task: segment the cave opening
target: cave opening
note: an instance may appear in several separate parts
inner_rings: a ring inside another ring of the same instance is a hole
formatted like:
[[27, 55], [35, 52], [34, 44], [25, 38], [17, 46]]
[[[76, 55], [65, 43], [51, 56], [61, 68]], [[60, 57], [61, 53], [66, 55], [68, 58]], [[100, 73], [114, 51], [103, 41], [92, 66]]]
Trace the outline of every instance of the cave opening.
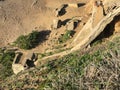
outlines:
[[[99, 33], [101, 34], [95, 38], [91, 43], [92, 46], [95, 42], [99, 42], [99, 43], [103, 41], [107, 38], [108, 38], [114, 34], [115, 33], [119, 33], [117, 31], [119, 31], [120, 32], [120, 15], [119, 15], [115, 17], [114, 18], [104, 29], [103, 32]], [[119, 30], [118, 30], [118, 29], [119, 29]]]

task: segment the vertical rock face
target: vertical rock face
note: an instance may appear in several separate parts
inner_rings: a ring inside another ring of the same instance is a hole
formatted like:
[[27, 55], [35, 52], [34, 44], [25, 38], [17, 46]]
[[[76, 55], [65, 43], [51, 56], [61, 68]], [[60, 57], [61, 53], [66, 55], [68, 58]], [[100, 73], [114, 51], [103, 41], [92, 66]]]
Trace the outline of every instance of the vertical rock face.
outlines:
[[[96, 4], [97, 7], [101, 6], [99, 5], [103, 5], [104, 10], [106, 14], [110, 12], [111, 11], [113, 11], [111, 10], [115, 8], [115, 7], [120, 5], [120, 0], [90, 0], [87, 4], [85, 10], [88, 14], [91, 14], [92, 12], [94, 7], [92, 7]], [[101, 3], [102, 3], [103, 4], [101, 4]]]
[[115, 24], [115, 33], [118, 32], [116, 33], [120, 33], [120, 18], [119, 21], [118, 20]]
[[119, 6], [120, 6], [120, 0], [101, 0], [103, 1], [104, 9], [106, 14], [112, 12], [112, 10]]
[[92, 27], [94, 28], [98, 23], [104, 16], [104, 10], [102, 1], [98, 0], [99, 1], [94, 1], [93, 4], [93, 8], [92, 11], [93, 9], [92, 15], [93, 13], [92, 19], [93, 17]]
[[91, 14], [92, 13], [93, 3], [95, 0], [90, 0], [85, 7], [85, 11], [89, 14]]
[[74, 30], [74, 21], [71, 21], [67, 23], [66, 29], [69, 30]]
[[36, 59], [36, 57], [34, 53], [32, 52], [33, 53], [29, 53], [25, 55], [23, 53], [19, 52], [18, 53], [17, 52], [13, 62], [12, 67], [14, 73], [17, 74], [20, 72], [25, 70], [26, 69], [31, 68], [29, 67], [34, 67], [34, 62]]
[[57, 19], [54, 19], [53, 22], [53, 29], [57, 29], [57, 28], [61, 27], [61, 20]]
[[[72, 45], [74, 45], [71, 51], [74, 51], [82, 48], [86, 46], [92, 42], [90, 41], [92, 41], [104, 30], [107, 25], [113, 21], [114, 21], [115, 18], [120, 15], [120, 0], [101, 0], [99, 1], [103, 4], [98, 5], [100, 4], [95, 2], [100, 0], [91, 0], [86, 6], [86, 8], [92, 7], [92, 11], [90, 11], [92, 15], [86, 24], [78, 34], [73, 41]], [[115, 30], [119, 30], [120, 21], [118, 20], [115, 25]], [[110, 9], [109, 12], [105, 13], [105, 11], [109, 9], [110, 8]], [[111, 8], [109, 7], [113, 7]]]

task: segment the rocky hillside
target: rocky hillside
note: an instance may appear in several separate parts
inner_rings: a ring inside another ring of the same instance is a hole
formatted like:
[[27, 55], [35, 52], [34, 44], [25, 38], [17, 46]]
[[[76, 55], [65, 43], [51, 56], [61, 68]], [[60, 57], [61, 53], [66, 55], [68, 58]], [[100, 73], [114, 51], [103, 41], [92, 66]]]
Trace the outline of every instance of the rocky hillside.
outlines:
[[119, 34], [112, 37], [108, 40], [104, 42], [97, 42], [92, 44], [92, 48], [85, 50], [75, 52], [68, 55], [62, 58], [58, 59], [54, 59], [51, 61], [47, 62], [43, 65], [29, 70], [24, 72], [19, 73], [18, 75], [14, 75], [4, 80], [4, 82], [1, 82], [0, 86], [2, 90], [11, 90], [9, 89], [16, 90], [62, 90], [79, 90], [83, 89], [88, 90], [90, 89], [95, 90], [119, 90], [120, 88], [120, 72], [120, 46], [120, 34]]
[[0, 0], [0, 62], [0, 90], [119, 90], [120, 88], [120, 54], [120, 0], [73, 0], [55, 0], [51, 1], [47, 0], [41, 1], [43, 0], [19, 0], [17, 3], [16, 0]]

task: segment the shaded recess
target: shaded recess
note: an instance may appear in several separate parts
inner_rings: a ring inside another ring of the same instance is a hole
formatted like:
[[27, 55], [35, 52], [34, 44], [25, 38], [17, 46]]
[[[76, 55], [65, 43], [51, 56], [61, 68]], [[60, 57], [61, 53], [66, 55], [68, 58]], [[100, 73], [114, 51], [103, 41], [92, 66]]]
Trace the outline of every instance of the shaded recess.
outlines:
[[81, 7], [87, 4], [83, 3], [78, 3], [78, 7]]
[[64, 4], [63, 8], [60, 10], [59, 15], [61, 16], [65, 14], [67, 12], [66, 9], [68, 6], [67, 4]]
[[29, 67], [34, 67], [35, 65], [34, 66], [34, 61], [30, 60], [27, 60], [26, 63]]
[[62, 25], [65, 26], [67, 23], [68, 22], [72, 19], [64, 19], [66, 20], [62, 21]]
[[42, 30], [44, 31], [40, 31], [38, 37], [38, 43], [41, 43], [45, 41], [46, 39], [47, 41], [47, 36], [50, 35], [51, 31], [49, 30]]
[[92, 44], [97, 41], [100, 41], [106, 38], [108, 38], [114, 34], [115, 30], [115, 25], [119, 20], [120, 22], [120, 15], [116, 16], [115, 16], [112, 22], [111, 22], [107, 25], [103, 31], [104, 32], [101, 32], [99, 36], [90, 43]]

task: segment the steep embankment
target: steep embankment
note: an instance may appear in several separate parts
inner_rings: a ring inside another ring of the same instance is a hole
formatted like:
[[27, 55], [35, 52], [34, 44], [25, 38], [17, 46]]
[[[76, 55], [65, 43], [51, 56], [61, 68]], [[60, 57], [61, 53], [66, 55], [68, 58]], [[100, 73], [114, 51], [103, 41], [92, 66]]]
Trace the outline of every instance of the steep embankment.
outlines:
[[56, 89], [63, 90], [71, 90], [90, 89], [104, 89], [108, 90], [119, 89], [120, 85], [120, 77], [119, 79], [120, 73], [120, 59], [119, 61], [120, 55], [120, 34], [118, 34], [113, 36], [109, 39], [109, 40], [91, 48], [87, 50], [83, 51], [78, 51], [68, 55], [62, 58], [53, 60], [48, 62], [45, 64], [36, 68], [20, 73], [16, 76], [11, 76], [13, 77], [8, 78], [3, 82], [0, 85], [2, 90], [11, 89], [31, 89], [42, 90], [47, 89], [52, 90]]
[[[100, 44], [87, 50], [80, 52], [81, 51], [73, 52], [80, 49], [81, 49], [85, 47], [89, 44], [104, 30], [107, 25], [113, 21], [114, 21], [115, 17], [120, 15], [120, 8], [119, 4], [117, 5], [108, 12], [103, 15], [103, 8], [100, 3], [100, 7], [94, 6], [92, 16], [88, 21], [81, 31], [78, 34], [75, 38], [72, 44], [73, 48], [70, 50], [50, 56], [40, 59], [44, 64], [44, 65], [34, 68], [24, 72], [19, 73], [17, 76], [13, 76], [9, 78], [8, 78], [3, 82], [0, 83], [1, 89], [7, 90], [5, 89], [36, 89], [45, 90], [43, 89], [50, 90], [58, 89], [61, 90], [69, 90], [90, 89], [104, 89], [108, 90], [119, 89], [120, 85], [119, 83], [120, 81], [120, 77], [119, 79], [120, 73], [120, 60], [119, 62], [120, 54], [120, 36], [119, 32], [117, 35], [119, 36], [112, 37], [106, 42]], [[57, 58], [63, 56], [65, 56], [63, 55], [68, 55], [64, 57], [59, 59]], [[45, 64], [43, 60], [47, 60], [45, 62]], [[99, 17], [97, 19], [98, 13]], [[99, 14], [97, 11], [99, 10]], [[50, 59], [51, 61], [48, 60]]]
[[[19, 1], [13, 0], [2, 0], [4, 1], [0, 1], [0, 47], [3, 47], [8, 45], [12, 42], [16, 40], [20, 35], [25, 35], [33, 31], [34, 30], [42, 31], [43, 30], [50, 30], [54, 19], [60, 19], [63, 21], [67, 19], [70, 19], [75, 16], [80, 16], [81, 12], [84, 9], [78, 8], [80, 9], [72, 8], [67, 8], [67, 13], [64, 15], [58, 18], [59, 17], [56, 17], [54, 12], [56, 8], [60, 7], [62, 4], [75, 3], [84, 3], [88, 0], [61, 0], [51, 0], [53, 1], [45, 0], [24, 0], [26, 1], [20, 0]], [[51, 48], [52, 44], [53, 45], [55, 44], [49, 41], [53, 40], [55, 37], [54, 33], [55, 34], [56, 32], [59, 36], [62, 33], [64, 33], [64, 29], [66, 28], [63, 28], [56, 31], [52, 30], [51, 29], [51, 34], [49, 40], [42, 45], [38, 46], [36, 50], [34, 51], [40, 52], [44, 52], [46, 48]]]
[[[76, 37], [74, 37], [74, 39], [71, 45], [69, 46], [74, 46], [69, 50], [67, 50], [63, 52], [56, 54], [51, 55], [42, 59], [42, 62], [45, 62], [43, 61], [51, 58], [56, 58], [61, 57], [75, 51], [86, 47], [96, 38], [97, 38], [98, 34], [99, 36], [101, 32], [102, 33], [108, 25], [109, 23], [110, 25], [108, 26], [111, 26], [112, 24], [113, 28], [111, 29], [115, 29], [115, 25], [118, 25], [114, 23], [116, 23], [116, 20], [120, 20], [119, 18], [120, 12], [120, 1], [117, 0], [113, 2], [115, 3], [114, 5], [112, 1], [111, 2], [107, 1], [106, 1], [102, 3], [98, 6], [94, 3], [96, 2], [92, 2], [92, 5], [90, 2], [90, 5], [92, 8], [91, 14], [92, 14], [91, 18], [90, 18], [81, 30], [80, 29]], [[112, 32], [111, 31], [109, 27], [109, 30], [107, 30], [108, 33]], [[36, 63], [36, 66], [39, 62], [39, 59]], [[87, 9], [89, 6], [89, 5], [85, 5], [88, 6]], [[112, 30], [113, 32], [115, 31], [113, 30]], [[104, 34], [103, 38], [105, 36]], [[108, 4], [109, 2], [109, 6]], [[119, 28], [118, 29], [119, 31]]]

